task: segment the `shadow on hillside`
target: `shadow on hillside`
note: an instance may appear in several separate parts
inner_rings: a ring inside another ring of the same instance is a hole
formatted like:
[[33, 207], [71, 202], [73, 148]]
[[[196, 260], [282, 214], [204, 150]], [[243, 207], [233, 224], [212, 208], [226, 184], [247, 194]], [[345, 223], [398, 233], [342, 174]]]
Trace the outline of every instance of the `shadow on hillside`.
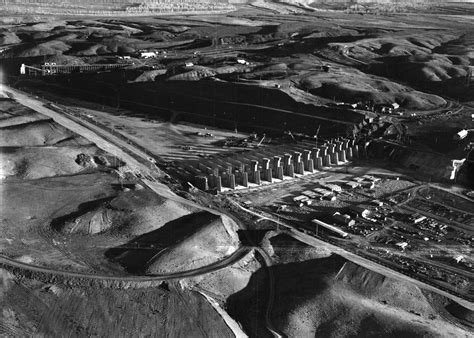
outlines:
[[111, 196], [95, 200], [82, 203], [78, 206], [76, 211], [63, 216], [58, 217], [52, 220], [50, 224], [51, 228], [56, 231], [60, 232], [64, 229], [65, 225], [69, 222], [74, 222], [78, 218], [84, 215], [89, 212], [95, 211], [111, 202], [117, 196], [113, 195], [115, 196]]
[[270, 316], [275, 327], [281, 330], [280, 323], [276, 320], [284, 317], [303, 302], [309, 300], [313, 297], [324, 292], [329, 287], [328, 279], [336, 274], [344, 263], [345, 259], [337, 255], [331, 255], [330, 257], [299, 262], [272, 266], [268, 268], [261, 268], [252, 275], [247, 286], [227, 299], [226, 310], [233, 318], [242, 324], [245, 331], [250, 337], [272, 337], [266, 326], [265, 314], [267, 310], [269, 291], [269, 275], [273, 275], [275, 288], [274, 306]]
[[141, 274], [144, 273], [150, 261], [156, 258], [165, 249], [184, 241], [205, 226], [218, 220], [219, 216], [213, 214], [206, 211], [204, 211], [183, 216], [167, 223], [160, 228], [142, 235], [120, 246], [110, 249], [105, 252], [105, 256], [110, 260], [117, 262], [123, 266], [128, 272]]

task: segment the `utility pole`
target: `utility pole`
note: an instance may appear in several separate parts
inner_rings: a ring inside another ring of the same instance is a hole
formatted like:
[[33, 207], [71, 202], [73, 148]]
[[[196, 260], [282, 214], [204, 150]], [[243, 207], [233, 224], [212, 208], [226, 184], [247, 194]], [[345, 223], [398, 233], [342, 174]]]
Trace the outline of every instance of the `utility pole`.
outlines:
[[318, 134], [319, 136], [320, 126], [321, 126], [319, 123], [315, 136], [316, 147], [318, 144]]

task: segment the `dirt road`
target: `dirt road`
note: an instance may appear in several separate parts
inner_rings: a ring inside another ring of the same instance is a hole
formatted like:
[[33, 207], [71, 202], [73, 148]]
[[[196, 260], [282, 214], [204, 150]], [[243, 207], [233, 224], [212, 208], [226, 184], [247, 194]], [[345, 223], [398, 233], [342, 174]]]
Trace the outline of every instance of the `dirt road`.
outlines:
[[23, 271], [39, 274], [46, 278], [63, 277], [68, 279], [85, 280], [92, 280], [117, 283], [118, 282], [131, 282], [139, 284], [142, 283], [149, 287], [149, 283], [158, 282], [168, 280], [194, 277], [213, 272], [232, 265], [239, 261], [251, 251], [253, 247], [244, 246], [239, 248], [234, 252], [220, 261], [210, 264], [206, 266], [190, 270], [163, 274], [157, 274], [142, 276], [124, 276], [120, 277], [116, 276], [83, 273], [49, 268], [25, 263], [12, 259], [0, 254], [0, 266], [10, 271], [12, 270], [20, 274]]

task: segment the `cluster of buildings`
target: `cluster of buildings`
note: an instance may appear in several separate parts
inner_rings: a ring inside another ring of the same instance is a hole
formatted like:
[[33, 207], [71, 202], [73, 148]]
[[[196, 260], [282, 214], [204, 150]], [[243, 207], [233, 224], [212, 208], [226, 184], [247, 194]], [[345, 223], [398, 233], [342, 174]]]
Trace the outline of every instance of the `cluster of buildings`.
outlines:
[[359, 235], [366, 235], [378, 229], [381, 226], [376, 226], [379, 220], [372, 217], [380, 218], [380, 216], [373, 212], [363, 205], [352, 205], [345, 211], [336, 211], [329, 217], [330, 223], [322, 221], [318, 219], [314, 219], [310, 222], [318, 227], [315, 229], [317, 234], [320, 226], [331, 233], [343, 238], [349, 238], [349, 233]]
[[156, 50], [152, 51], [144, 50], [140, 50], [139, 53], [139, 57], [143, 59], [155, 58], [161, 56], [163, 56], [165, 59], [167, 56], [167, 51], [163, 50]]

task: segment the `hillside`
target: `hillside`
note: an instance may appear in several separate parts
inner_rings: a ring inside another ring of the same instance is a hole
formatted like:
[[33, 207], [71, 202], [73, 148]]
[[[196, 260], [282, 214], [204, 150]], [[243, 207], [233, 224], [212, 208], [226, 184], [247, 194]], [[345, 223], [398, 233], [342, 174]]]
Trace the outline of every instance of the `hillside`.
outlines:
[[[450, 311], [459, 315], [461, 320], [467, 320], [471, 315], [467, 309], [460, 308], [442, 297], [423, 290], [408, 282], [392, 279], [352, 263], [337, 255], [322, 254], [301, 262], [295, 262], [294, 259], [301, 251], [305, 257], [311, 248], [288, 237], [280, 235], [269, 239], [274, 251], [273, 257], [282, 262], [269, 268], [274, 279], [275, 287], [274, 303], [270, 318], [274, 326], [281, 332], [290, 337], [352, 337], [356, 336], [371, 337], [429, 336], [434, 337], [467, 337], [468, 329], [463, 329], [452, 323], [459, 320], [446, 312], [444, 306], [456, 308]], [[241, 323], [250, 336], [265, 336], [266, 332], [264, 314], [269, 294], [260, 290], [268, 290], [268, 273], [262, 268], [253, 274], [246, 288], [229, 297], [227, 303], [228, 312]], [[293, 262], [286, 261], [291, 254]]]
[[115, 198], [92, 201], [82, 206], [78, 211], [66, 216], [53, 221], [52, 226], [57, 230], [65, 234], [87, 234], [108, 233], [116, 236], [120, 235], [125, 236], [139, 236], [160, 228], [169, 222], [187, 215], [196, 210], [188, 206], [161, 197], [148, 190], [139, 190], [143, 189], [139, 184], [124, 184], [124, 191], [118, 194]]
[[197, 292], [183, 290], [163, 282], [163, 287], [151, 287], [114, 289], [52, 284], [26, 278], [19, 278], [0, 268], [0, 306], [2, 310], [0, 314], [0, 337], [26, 337], [37, 336], [60, 337], [69, 334], [75, 336], [119, 337], [128, 336], [163, 336], [233, 338], [232, 332], [220, 316], [206, 299]]
[[128, 271], [141, 273], [154, 274], [169, 272], [190, 270], [216, 262], [225, 256], [230, 254], [237, 249], [239, 241], [236, 233], [237, 227], [233, 221], [225, 217], [212, 214], [208, 212], [199, 212], [174, 219], [160, 228], [142, 235], [130, 242], [122, 246], [108, 250], [106, 256], [124, 266]]

